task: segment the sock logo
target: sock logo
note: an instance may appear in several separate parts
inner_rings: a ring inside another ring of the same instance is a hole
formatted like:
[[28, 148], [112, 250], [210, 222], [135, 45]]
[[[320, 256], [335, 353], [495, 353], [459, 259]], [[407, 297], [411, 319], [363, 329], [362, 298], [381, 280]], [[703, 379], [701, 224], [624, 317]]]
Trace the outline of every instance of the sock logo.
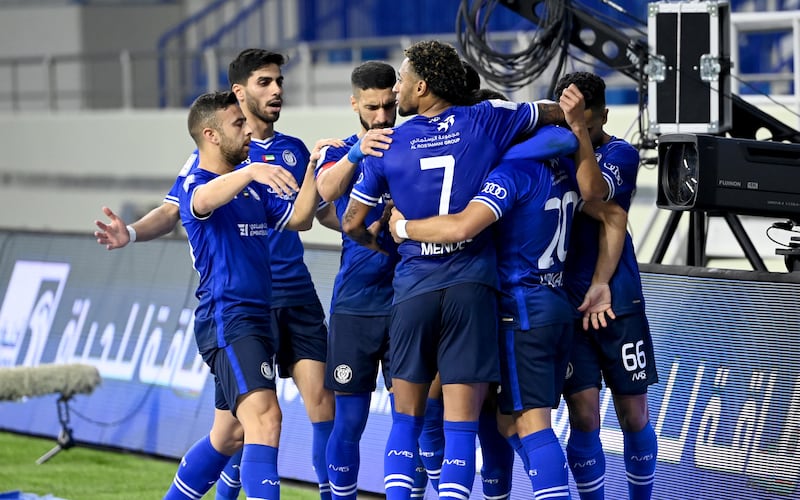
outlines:
[[590, 467], [596, 465], [597, 461], [593, 458], [590, 459], [582, 462], [575, 462], [572, 464], [573, 468], [581, 468]]
[[636, 455], [632, 455], [630, 456], [630, 460], [637, 462], [644, 462], [648, 461], [653, 460], [654, 456], [651, 452], [650, 454], [640, 456]]
[[399, 450], [391, 449], [387, 454], [388, 457], [397, 456], [405, 457], [410, 459], [414, 457], [414, 455], [412, 451], [406, 450]]
[[268, 479], [268, 478], [261, 481], [261, 484], [267, 484], [271, 486], [279, 486], [280, 484], [280, 479], [276, 480]]
[[427, 458], [433, 457], [435, 453], [432, 451], [425, 451], [420, 449], [419, 454], [420, 452], [420, 456]]
[[462, 467], [466, 466], [466, 461], [462, 459], [444, 459], [443, 461], [443, 465], [453, 465], [457, 466]]
[[345, 473], [350, 471], [350, 466], [345, 465], [341, 466], [337, 466], [333, 464], [329, 464], [329, 469], [334, 471], [337, 472]]
[[347, 384], [352, 380], [353, 374], [351, 367], [346, 364], [339, 364], [334, 370], [334, 378], [337, 383], [343, 384]]

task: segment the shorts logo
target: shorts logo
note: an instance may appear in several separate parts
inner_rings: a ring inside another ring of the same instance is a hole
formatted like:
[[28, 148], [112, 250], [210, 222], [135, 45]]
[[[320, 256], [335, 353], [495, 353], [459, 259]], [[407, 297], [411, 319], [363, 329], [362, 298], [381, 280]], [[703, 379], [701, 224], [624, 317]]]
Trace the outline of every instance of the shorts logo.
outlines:
[[265, 379], [272, 380], [274, 377], [274, 371], [272, 366], [270, 362], [262, 362], [261, 367], [261, 372]]
[[334, 370], [334, 378], [336, 382], [340, 384], [344, 384], [349, 383], [352, 379], [353, 374], [352, 370], [347, 364], [342, 364], [337, 366]]
[[565, 377], [565, 379], [569, 379], [573, 375], [573, 371], [574, 371], [572, 363], [568, 363], [566, 372]]

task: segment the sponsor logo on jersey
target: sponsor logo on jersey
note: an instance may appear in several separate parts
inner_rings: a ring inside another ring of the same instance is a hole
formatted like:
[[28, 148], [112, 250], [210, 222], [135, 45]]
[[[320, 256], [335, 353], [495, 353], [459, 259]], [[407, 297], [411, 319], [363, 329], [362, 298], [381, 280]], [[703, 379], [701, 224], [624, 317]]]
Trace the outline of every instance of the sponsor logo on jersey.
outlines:
[[508, 194], [506, 188], [498, 184], [491, 182], [486, 182], [483, 187], [481, 192], [492, 196], [496, 198], [501, 200], [506, 198]]

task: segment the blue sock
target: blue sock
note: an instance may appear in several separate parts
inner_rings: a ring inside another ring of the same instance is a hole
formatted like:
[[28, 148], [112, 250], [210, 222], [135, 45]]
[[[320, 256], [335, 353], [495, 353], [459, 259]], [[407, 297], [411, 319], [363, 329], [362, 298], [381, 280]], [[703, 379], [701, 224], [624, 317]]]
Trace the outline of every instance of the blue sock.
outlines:
[[539, 498], [543, 493], [548, 492], [548, 498], [570, 498], [568, 482], [569, 478], [566, 458], [559, 442], [554, 432], [550, 427], [524, 437], [521, 440], [527, 454], [530, 465], [528, 473], [533, 489], [533, 498]]
[[219, 477], [221, 471], [231, 457], [219, 453], [211, 444], [209, 436], [205, 436], [196, 442], [186, 453], [182, 459], [175, 476], [172, 484], [164, 497], [165, 500], [190, 499], [200, 499], [213, 485]]
[[327, 469], [332, 499], [342, 499], [355, 500], [358, 487], [357, 483], [360, 463], [360, 456], [359, 443], [366, 424], [369, 411], [371, 393], [359, 393], [358, 394], [336, 395], [335, 402], [336, 408], [333, 428], [327, 445], [326, 454], [328, 465]]
[[242, 450], [231, 456], [221, 473], [217, 483], [215, 500], [234, 500], [238, 499], [239, 493], [241, 488], [240, 473], [240, 466]]
[[277, 470], [277, 459], [278, 449], [274, 447], [260, 444], [244, 444], [240, 470], [242, 486], [248, 498], [256, 498], [266, 500], [278, 500], [280, 496], [280, 480]]
[[443, 420], [443, 401], [440, 399], [433, 399], [429, 398], [427, 402], [423, 428], [419, 440], [419, 452], [427, 473], [428, 478], [435, 491], [438, 491], [439, 481], [444, 453], [444, 435], [442, 426]]
[[478, 426], [478, 421], [455, 422], [451, 421], [444, 421], [443, 426], [445, 438], [445, 447], [439, 486], [440, 498], [447, 496], [455, 498], [469, 498], [475, 478], [475, 449]]
[[624, 460], [628, 483], [629, 500], [647, 500], [651, 498], [657, 460], [657, 437], [649, 421], [641, 431], [633, 433], [623, 432], [624, 450]]
[[330, 435], [334, 425], [334, 420], [319, 422], [312, 423], [312, 465], [317, 476], [320, 496], [320, 500], [330, 500], [331, 496], [327, 469], [326, 450]]
[[584, 432], [571, 428], [566, 451], [569, 465], [581, 500], [602, 500], [604, 496], [605, 462], [605, 457], [599, 435], [599, 429], [588, 432]]
[[527, 455], [525, 452], [524, 447], [518, 434], [516, 433], [507, 438], [511, 446], [516, 452], [522, 461], [524, 470], [527, 472], [530, 468]]
[[428, 480], [426, 470], [419, 454], [415, 455], [415, 473], [412, 486], [411, 497], [413, 499], [422, 499], [424, 498]]
[[499, 499], [509, 498], [512, 482], [512, 473], [514, 461], [514, 450], [509, 442], [498, 432], [496, 414], [492, 411], [485, 411], [480, 414], [478, 436], [481, 447], [483, 462], [481, 473], [484, 499]]
[[392, 426], [386, 444], [386, 452], [384, 460], [384, 477], [385, 491], [387, 500], [409, 499], [413, 486], [416, 464], [417, 442], [423, 426], [423, 417], [416, 417], [394, 412]]

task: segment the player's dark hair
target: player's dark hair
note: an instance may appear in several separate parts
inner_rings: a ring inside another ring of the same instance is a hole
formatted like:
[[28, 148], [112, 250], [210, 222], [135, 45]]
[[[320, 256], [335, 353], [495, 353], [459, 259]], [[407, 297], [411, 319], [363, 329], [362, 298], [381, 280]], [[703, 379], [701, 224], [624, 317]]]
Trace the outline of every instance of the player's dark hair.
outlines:
[[603, 79], [595, 74], [587, 72], [573, 72], [565, 75], [558, 81], [555, 87], [554, 96], [555, 100], [559, 99], [562, 93], [570, 84], [574, 83], [583, 95], [586, 109], [590, 109], [601, 112], [605, 109], [606, 105], [605, 94], [606, 85]]
[[487, 88], [479, 88], [474, 92], [475, 102], [481, 102], [487, 100], [496, 99], [498, 100], [509, 101], [508, 97], [504, 94], [500, 92], [493, 89]]
[[252, 73], [268, 65], [274, 64], [280, 67], [286, 62], [285, 57], [281, 54], [261, 49], [252, 49], [244, 49], [229, 65], [228, 70], [228, 79], [230, 85], [237, 84], [244, 85]]
[[202, 137], [202, 131], [205, 127], [218, 129], [220, 125], [216, 113], [218, 110], [222, 110], [232, 105], [238, 105], [237, 99], [234, 93], [230, 91], [221, 91], [202, 94], [196, 98], [190, 107], [188, 118], [188, 131], [198, 146]]
[[467, 88], [465, 71], [460, 58], [454, 47], [449, 44], [433, 40], [434, 41], [421, 41], [405, 49], [405, 55], [409, 60], [414, 71], [428, 86], [435, 95], [454, 105], [469, 105], [472, 101], [472, 97]]
[[362, 90], [373, 89], [383, 89], [392, 88], [396, 82], [396, 76], [395, 69], [390, 65], [386, 63], [377, 61], [369, 61], [361, 64], [354, 69], [351, 74], [351, 83], [354, 90], [358, 89]]
[[466, 77], [466, 82], [467, 90], [474, 93], [480, 89], [481, 83], [480, 76], [476, 69], [469, 63], [465, 60], [462, 59], [462, 64], [464, 68]]

